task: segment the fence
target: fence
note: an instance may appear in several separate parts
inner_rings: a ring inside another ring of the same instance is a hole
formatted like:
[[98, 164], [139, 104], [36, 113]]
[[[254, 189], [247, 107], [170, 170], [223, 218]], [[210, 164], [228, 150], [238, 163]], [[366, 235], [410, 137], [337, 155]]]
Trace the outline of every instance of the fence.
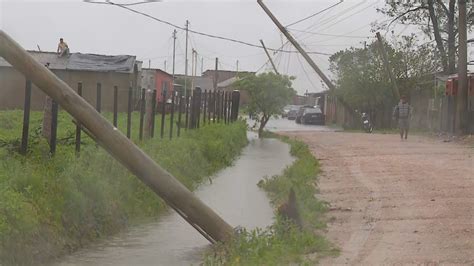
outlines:
[[[132, 136], [132, 113], [137, 108], [139, 112], [138, 141], [155, 137], [155, 129], [158, 121], [160, 128], [160, 138], [167, 138], [180, 137], [183, 130], [195, 129], [217, 123], [229, 124], [236, 121], [238, 117], [240, 96], [240, 91], [227, 92], [223, 91], [203, 91], [198, 87], [192, 90], [191, 96], [184, 96], [178, 85], [176, 90], [171, 91], [171, 95], [167, 96], [167, 90], [163, 90], [162, 101], [157, 101], [157, 91], [142, 89], [138, 101], [138, 108], [133, 107], [134, 99], [134, 91], [132, 87], [128, 88], [126, 127], [126, 135], [130, 140]], [[50, 152], [53, 156], [56, 150], [58, 122], [58, 105], [54, 100], [47, 104], [44, 111], [50, 113], [49, 123], [43, 123], [43, 131], [48, 132], [47, 137], [50, 147]], [[25, 95], [23, 115], [23, 127], [19, 152], [24, 155], [28, 153], [29, 123], [30, 125], [31, 82], [27, 80], [25, 87]], [[118, 131], [119, 90], [118, 86], [113, 86], [113, 95], [103, 95], [102, 84], [97, 82], [95, 108], [100, 114], [102, 110], [102, 99], [109, 96], [113, 98], [113, 113], [112, 120], [114, 128]], [[73, 121], [75, 125], [75, 152], [79, 156], [81, 149], [81, 141], [83, 131], [93, 139], [92, 134], [88, 133], [86, 129], [81, 126], [79, 122]], [[77, 83], [77, 94], [82, 97], [83, 93], [83, 83]], [[167, 114], [169, 114], [169, 124], [166, 126]], [[162, 116], [156, 116], [157, 112]]]

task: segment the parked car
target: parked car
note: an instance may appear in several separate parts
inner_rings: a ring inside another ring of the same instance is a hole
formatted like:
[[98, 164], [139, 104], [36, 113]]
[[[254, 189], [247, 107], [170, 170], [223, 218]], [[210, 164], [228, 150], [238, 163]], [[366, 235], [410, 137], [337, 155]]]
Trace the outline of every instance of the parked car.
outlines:
[[307, 105], [299, 107], [295, 120], [296, 123], [300, 124], [301, 122], [301, 118], [303, 115], [305, 109], [308, 108], [313, 108], [313, 106]]
[[292, 107], [288, 113], [287, 115], [287, 119], [290, 120], [295, 120], [297, 117], [298, 112], [300, 108], [300, 106], [292, 106]]
[[320, 108], [304, 108], [303, 114], [300, 120], [302, 124], [307, 124], [324, 125], [325, 123], [325, 118]]
[[293, 106], [292, 105], [288, 105], [284, 107], [283, 110], [282, 114], [281, 114], [283, 118], [288, 116], [289, 111], [291, 110]]

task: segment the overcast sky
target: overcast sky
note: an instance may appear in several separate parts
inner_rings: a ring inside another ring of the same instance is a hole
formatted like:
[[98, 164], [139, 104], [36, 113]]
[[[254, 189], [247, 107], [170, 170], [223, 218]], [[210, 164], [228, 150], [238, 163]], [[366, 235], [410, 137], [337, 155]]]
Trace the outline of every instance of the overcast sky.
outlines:
[[[172, 60], [172, 27], [115, 6], [85, 3], [81, 0], [46, 1], [36, 0], [0, 0], [0, 27], [4, 30], [25, 48], [37, 50], [37, 45], [44, 51], [55, 51], [60, 37], [64, 38], [72, 52], [91, 53], [114, 55], [123, 54], [136, 55], [147, 68], [150, 60], [152, 67], [164, 69], [165, 59], [167, 63], [166, 71], [171, 72]], [[202, 32], [231, 38], [259, 45], [259, 39], [263, 39], [267, 47], [277, 48], [287, 41], [255, 0], [227, 1], [191, 1], [163, 0], [163, 2], [131, 6], [130, 7], [169, 22], [182, 26], [189, 20], [191, 29]], [[376, 8], [383, 5], [385, 1], [363, 0], [345, 0], [344, 2], [308, 20], [290, 27], [290, 29], [310, 31], [318, 34], [313, 34], [291, 31], [294, 35], [308, 51], [331, 54], [339, 50], [354, 46], [362, 46], [364, 41], [372, 41], [374, 34], [370, 32], [370, 22], [387, 18], [376, 12]], [[235, 70], [238, 59], [240, 71], [272, 70], [270, 64], [263, 65], [268, 60], [262, 49], [206, 37], [190, 33], [189, 54], [193, 48], [198, 52], [198, 74], [201, 69], [201, 58], [204, 58], [204, 70], [214, 68], [214, 58], [219, 57], [220, 69]], [[319, 78], [300, 55], [284, 53], [272, 54], [280, 72], [295, 76], [294, 87], [301, 94], [306, 91], [313, 92], [322, 90], [321, 82]], [[338, 3], [340, 0], [306, 1], [283, 1], [265, 0], [266, 4], [284, 25], [291, 23]], [[185, 32], [178, 29], [176, 51], [176, 73], [184, 73]], [[328, 55], [310, 55], [325, 73], [330, 74], [329, 70]], [[137, 2], [142, 0], [117, 0], [117, 3], [126, 3]], [[294, 50], [293, 46], [286, 44], [284, 50]], [[413, 29], [400, 28], [406, 32]], [[324, 34], [348, 36], [328, 36]]]

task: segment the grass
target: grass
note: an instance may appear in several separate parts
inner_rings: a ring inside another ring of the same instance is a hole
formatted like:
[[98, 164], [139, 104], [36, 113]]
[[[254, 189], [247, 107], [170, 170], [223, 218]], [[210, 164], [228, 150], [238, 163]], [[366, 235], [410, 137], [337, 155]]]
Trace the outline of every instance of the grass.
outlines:
[[[95, 240], [118, 232], [128, 226], [158, 217], [166, 210], [166, 206], [147, 186], [142, 183], [101, 148], [97, 148], [90, 138], [85, 137], [80, 158], [75, 158], [73, 142], [61, 140], [54, 157], [50, 157], [48, 143], [37, 134], [32, 134], [28, 156], [21, 156], [16, 152], [18, 139], [21, 134], [21, 111], [0, 112], [0, 138], [6, 145], [0, 148], [0, 264], [35, 264], [46, 262], [59, 255], [70, 252]], [[156, 138], [136, 143], [150, 156], [182, 182], [187, 188], [193, 189], [221, 168], [230, 165], [246, 144], [246, 126], [242, 121], [229, 125], [217, 124], [183, 132], [181, 137], [172, 140]], [[65, 113], [59, 113], [58, 139], [67, 139], [75, 129], [69, 115]], [[31, 123], [32, 131], [41, 124], [41, 113], [33, 112]], [[134, 114], [134, 129], [132, 135], [137, 139], [138, 115]], [[125, 126], [125, 118], [122, 114], [118, 125], [122, 131]]]
[[[326, 227], [324, 214], [327, 210], [327, 205], [315, 197], [317, 190], [316, 183], [320, 165], [303, 142], [285, 137], [278, 137], [291, 145], [291, 154], [298, 159], [282, 173], [283, 174], [263, 179], [259, 184], [268, 194], [273, 206], [278, 206], [287, 200], [290, 188], [295, 190], [299, 209], [303, 222], [303, 227], [301, 231], [290, 225], [284, 220], [277, 216], [273, 225], [265, 229], [260, 229], [249, 231], [243, 230], [232, 242], [217, 246], [213, 251], [206, 255], [204, 261], [206, 265], [284, 265], [293, 264], [314, 265], [321, 256], [334, 255], [338, 252], [319, 232]], [[266, 132], [265, 137], [275, 137], [274, 133]]]

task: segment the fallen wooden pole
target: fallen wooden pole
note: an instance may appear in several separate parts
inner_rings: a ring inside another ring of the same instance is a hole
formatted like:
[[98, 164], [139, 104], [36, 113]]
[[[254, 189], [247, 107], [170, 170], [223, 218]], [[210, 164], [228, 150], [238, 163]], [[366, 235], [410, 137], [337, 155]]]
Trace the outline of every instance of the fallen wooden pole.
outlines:
[[97, 112], [94, 108], [75, 92], [64, 82], [36, 60], [25, 50], [4, 32], [0, 30], [0, 56], [6, 59], [13, 67], [24, 75], [58, 103], [67, 111], [85, 128], [92, 134], [98, 143], [156, 193], [169, 205], [211, 242], [226, 241], [233, 235], [233, 228], [221, 218], [168, 172], [160, 166], [131, 141], [119, 131], [109, 122]]

